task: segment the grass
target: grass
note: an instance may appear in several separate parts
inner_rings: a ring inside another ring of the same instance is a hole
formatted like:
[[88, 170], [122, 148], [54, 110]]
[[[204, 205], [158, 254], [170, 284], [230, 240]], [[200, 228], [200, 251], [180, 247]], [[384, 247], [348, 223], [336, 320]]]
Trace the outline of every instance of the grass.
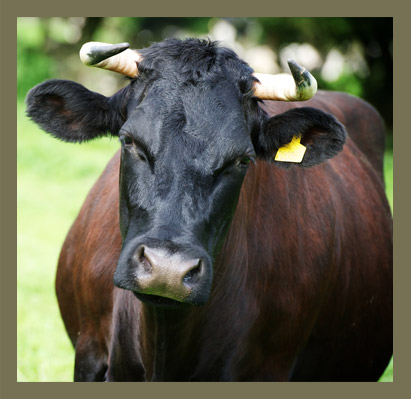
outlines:
[[[69, 228], [76, 216], [89, 190], [119, 146], [116, 139], [105, 139], [82, 145], [59, 142], [41, 131], [24, 116], [24, 104], [19, 103], [17, 108], [18, 124], [18, 192], [17, 197], [18, 205], [17, 226], [18, 230], [17, 251], [18, 294], [17, 307], [17, 381], [73, 381], [74, 351], [64, 329], [59, 312], [54, 290], [54, 281], [57, 261], [60, 249]], [[391, 151], [386, 153], [386, 168], [385, 172], [387, 193], [391, 206], [393, 206], [392, 189], [393, 182], [392, 175], [393, 164]], [[392, 360], [381, 381], [393, 381]]]

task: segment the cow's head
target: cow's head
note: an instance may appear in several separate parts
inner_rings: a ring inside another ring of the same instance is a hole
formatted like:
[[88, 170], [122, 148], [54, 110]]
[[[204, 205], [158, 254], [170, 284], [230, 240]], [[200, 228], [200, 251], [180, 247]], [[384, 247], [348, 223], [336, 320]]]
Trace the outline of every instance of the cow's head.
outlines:
[[293, 76], [269, 76], [257, 74], [231, 50], [219, 47], [213, 42], [190, 39], [184, 41], [168, 40], [137, 52], [127, 49], [128, 45], [104, 45], [92, 43], [83, 48], [81, 55], [84, 62], [120, 72], [131, 77], [130, 84], [111, 97], [107, 98], [71, 81], [53, 80], [42, 83], [31, 90], [27, 97], [28, 115], [46, 131], [67, 142], [81, 142], [108, 134], [119, 137], [122, 149], [120, 175], [120, 224], [123, 246], [113, 281], [118, 286], [132, 291], [143, 301], [160, 304], [204, 304], [209, 296], [213, 272], [213, 260], [221, 247], [235, 210], [242, 183], [250, 163], [259, 158], [281, 165], [273, 159], [279, 148], [290, 143], [296, 134], [307, 147], [301, 166], [312, 166], [339, 153], [344, 142], [346, 132], [333, 116], [312, 108], [298, 108], [270, 118], [257, 106], [260, 99], [286, 100], [296, 101], [310, 98], [316, 91], [316, 80], [302, 68], [291, 62], [290, 66]]

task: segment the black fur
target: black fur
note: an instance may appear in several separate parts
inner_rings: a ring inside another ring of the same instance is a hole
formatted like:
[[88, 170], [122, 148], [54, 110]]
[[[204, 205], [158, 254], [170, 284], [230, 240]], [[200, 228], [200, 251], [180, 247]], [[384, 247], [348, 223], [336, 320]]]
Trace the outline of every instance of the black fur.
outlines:
[[251, 76], [253, 70], [230, 49], [218, 46], [218, 42], [206, 40], [194, 39], [178, 40], [180, 39], [169, 39], [159, 43], [155, 43], [148, 48], [140, 51], [144, 59], [139, 66], [140, 73], [147, 74], [151, 79], [153, 74], [160, 76], [164, 79], [177, 81], [179, 85], [190, 84], [195, 85], [201, 85], [218, 84], [219, 79], [223, 76], [227, 79], [231, 79], [237, 83], [241, 92], [250, 94], [252, 86], [253, 80]]
[[31, 89], [26, 98], [27, 110], [27, 115], [43, 129], [55, 137], [68, 142], [82, 142], [106, 135], [108, 131], [115, 136], [124, 121], [120, 101], [122, 96], [118, 94], [109, 98], [89, 90], [77, 83], [65, 80], [49, 80]]

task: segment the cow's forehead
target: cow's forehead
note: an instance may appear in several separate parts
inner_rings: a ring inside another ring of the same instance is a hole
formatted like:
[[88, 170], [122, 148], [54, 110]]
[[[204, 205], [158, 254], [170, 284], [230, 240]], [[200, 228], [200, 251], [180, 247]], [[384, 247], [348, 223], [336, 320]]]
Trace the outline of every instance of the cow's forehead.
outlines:
[[197, 157], [205, 156], [211, 158], [224, 158], [239, 155], [248, 151], [251, 146], [251, 142], [239, 92], [234, 83], [227, 80], [221, 79], [220, 84], [185, 87], [177, 87], [174, 82], [161, 81], [151, 85], [142, 102], [136, 105], [129, 112], [129, 118], [122, 128], [139, 139], [156, 154], [171, 149], [181, 151], [186, 150]]

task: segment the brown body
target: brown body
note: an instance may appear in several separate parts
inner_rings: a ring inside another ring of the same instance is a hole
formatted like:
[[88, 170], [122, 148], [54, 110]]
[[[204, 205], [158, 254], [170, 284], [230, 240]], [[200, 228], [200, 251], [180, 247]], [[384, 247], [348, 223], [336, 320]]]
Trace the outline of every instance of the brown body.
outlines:
[[131, 292], [113, 287], [113, 276], [122, 247], [118, 215], [120, 154], [116, 154], [91, 191], [68, 235], [60, 256], [56, 283], [58, 299], [65, 326], [76, 350], [75, 380], [126, 381], [151, 380], [193, 381], [223, 380], [274, 381], [297, 380], [376, 380], [384, 370], [392, 354], [392, 220], [384, 189], [382, 174], [384, 130], [378, 114], [365, 103], [345, 95], [319, 92], [314, 99], [304, 103], [265, 102], [262, 106], [271, 116], [297, 106], [313, 106], [332, 113], [345, 126], [349, 136], [342, 153], [327, 162], [311, 168], [294, 168], [286, 170], [262, 161], [250, 166], [243, 185], [234, 217], [220, 254], [214, 265], [215, 272], [209, 302], [204, 306], [177, 310], [155, 309], [138, 301]]

